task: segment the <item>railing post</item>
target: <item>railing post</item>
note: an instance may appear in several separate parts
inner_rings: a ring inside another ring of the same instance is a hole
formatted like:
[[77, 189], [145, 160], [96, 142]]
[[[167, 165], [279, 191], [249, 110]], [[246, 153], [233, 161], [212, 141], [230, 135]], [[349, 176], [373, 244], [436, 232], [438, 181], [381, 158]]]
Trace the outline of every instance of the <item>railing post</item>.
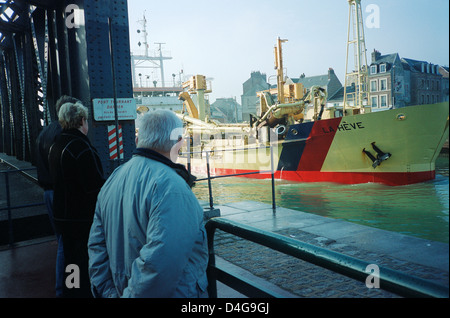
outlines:
[[187, 169], [190, 174], [191, 172], [191, 141], [191, 137], [189, 133], [189, 137], [187, 139]]
[[273, 212], [275, 215], [276, 211], [276, 207], [275, 194], [275, 189], [274, 172], [273, 153], [273, 147], [271, 142], [270, 144], [270, 151], [271, 169], [271, 177], [272, 195], [272, 206]]
[[208, 249], [209, 259], [207, 270], [208, 287], [207, 287], [209, 298], [217, 298], [217, 276], [215, 268], [215, 257], [214, 244], [215, 226], [208, 226], [207, 222], [205, 227], [207, 232]]
[[9, 173], [7, 170], [5, 173], [5, 185], [6, 189], [7, 209], [8, 213], [9, 239], [9, 245], [12, 246], [14, 242], [13, 227], [11, 205], [10, 195], [9, 178]]
[[206, 155], [207, 169], [208, 182], [209, 196], [209, 200], [210, 208], [212, 211], [213, 207], [213, 203], [212, 188], [211, 183], [210, 170], [209, 155], [210, 155], [209, 151], [206, 151]]

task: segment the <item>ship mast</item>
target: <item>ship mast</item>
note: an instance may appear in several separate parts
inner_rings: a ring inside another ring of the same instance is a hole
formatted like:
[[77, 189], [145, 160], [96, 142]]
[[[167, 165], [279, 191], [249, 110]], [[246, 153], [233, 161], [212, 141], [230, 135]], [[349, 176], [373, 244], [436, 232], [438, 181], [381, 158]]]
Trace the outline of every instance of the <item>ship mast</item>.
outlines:
[[275, 49], [275, 68], [277, 71], [277, 77], [278, 99], [278, 103], [282, 104], [283, 103], [285, 102], [284, 97], [284, 87], [285, 81], [283, 71], [282, 47], [282, 43], [289, 41], [286, 39], [281, 39], [278, 36], [277, 41], [277, 46], [273, 49]]
[[[133, 83], [134, 86], [143, 86], [141, 82], [137, 83], [136, 70], [139, 69], [153, 69], [155, 68], [160, 70], [161, 82], [161, 87], [165, 87], [164, 70], [164, 65], [162, 61], [172, 59], [172, 57], [168, 56], [164, 56], [162, 49], [162, 45], [166, 43], [154, 42], [159, 46], [158, 51], [159, 51], [158, 56], [150, 56], [149, 52], [149, 48], [147, 26], [147, 21], [144, 13], [143, 19], [138, 21], [141, 26], [141, 28], [137, 30], [138, 33], [142, 33], [142, 44], [140, 41], [138, 44], [139, 46], [144, 45], [145, 52], [144, 55], [137, 55], [131, 54], [132, 73]], [[140, 78], [142, 75], [140, 72], [139, 74]]]
[[[148, 39], [147, 26], [147, 21], [144, 12], [143, 19], [138, 21], [139, 24], [141, 24], [141, 29], [138, 29], [138, 33], [142, 33], [143, 38], [143, 42], [142, 45], [144, 46], [145, 52], [145, 56], [148, 57], [149, 55], [148, 49], [149, 49]], [[139, 41], [139, 46], [141, 46], [141, 44]]]
[[[346, 70], [344, 90], [343, 111], [343, 116], [347, 115], [345, 111], [347, 107], [355, 108], [362, 112], [364, 105], [370, 106], [370, 99], [368, 87], [368, 72], [366, 51], [363, 20], [361, 6], [361, 0], [348, 0], [349, 6], [348, 38], [347, 42], [346, 65]], [[353, 69], [349, 72], [349, 53], [351, 44], [353, 45], [354, 53], [354, 64]], [[355, 90], [356, 91], [348, 93], [346, 88], [354, 82]], [[349, 105], [349, 101], [353, 101], [353, 105]]]

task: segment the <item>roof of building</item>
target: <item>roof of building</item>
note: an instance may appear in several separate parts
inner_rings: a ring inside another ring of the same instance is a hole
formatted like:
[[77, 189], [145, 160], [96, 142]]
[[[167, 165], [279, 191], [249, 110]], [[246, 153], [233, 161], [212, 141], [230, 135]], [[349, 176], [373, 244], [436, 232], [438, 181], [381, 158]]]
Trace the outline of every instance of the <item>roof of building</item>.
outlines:
[[[327, 100], [327, 102], [332, 102], [343, 101], [344, 93], [344, 87], [342, 87], [337, 90], [337, 91], [333, 96], [329, 96]], [[347, 93], [354, 93], [355, 91], [355, 86], [353, 85], [349, 86], [347, 86]]]
[[[385, 55], [381, 55], [379, 51], [375, 50], [372, 54], [372, 61], [371, 65], [375, 65], [386, 64], [386, 71], [389, 71], [397, 61], [397, 57], [400, 62], [404, 70], [415, 72], [424, 72], [424, 65], [431, 65], [434, 69], [429, 73], [435, 74], [437, 73], [436, 66], [426, 61], [416, 60], [408, 58], [400, 58], [399, 53], [394, 53]], [[425, 69], [425, 73], [428, 73], [430, 71], [427, 69]]]
[[372, 61], [372, 64], [379, 64], [388, 63], [392, 64], [395, 63], [395, 59], [398, 57], [398, 53], [392, 53], [394, 54], [389, 54], [380, 56], [374, 61]]
[[416, 60], [411, 59], [407, 58], [402, 58], [402, 62], [404, 62], [404, 69], [405, 67], [405, 62], [409, 69], [411, 71], [421, 72], [422, 65], [425, 65], [430, 64], [429, 62]]
[[292, 78], [290, 79], [295, 83], [299, 83], [303, 84], [304, 87], [309, 88], [313, 86], [325, 86], [328, 84], [329, 78], [329, 74], [324, 74], [326, 75], [321, 75], [308, 77]]

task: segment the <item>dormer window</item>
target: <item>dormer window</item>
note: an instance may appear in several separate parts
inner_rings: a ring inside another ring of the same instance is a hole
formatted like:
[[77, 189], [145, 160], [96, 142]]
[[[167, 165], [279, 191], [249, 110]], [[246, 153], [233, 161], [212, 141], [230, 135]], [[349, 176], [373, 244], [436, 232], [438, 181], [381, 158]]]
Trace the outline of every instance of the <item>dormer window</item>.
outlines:
[[372, 74], [376, 74], [377, 72], [377, 65], [372, 65], [370, 68], [370, 73]]
[[380, 73], [385, 73], [386, 71], [386, 64], [381, 64], [380, 67]]

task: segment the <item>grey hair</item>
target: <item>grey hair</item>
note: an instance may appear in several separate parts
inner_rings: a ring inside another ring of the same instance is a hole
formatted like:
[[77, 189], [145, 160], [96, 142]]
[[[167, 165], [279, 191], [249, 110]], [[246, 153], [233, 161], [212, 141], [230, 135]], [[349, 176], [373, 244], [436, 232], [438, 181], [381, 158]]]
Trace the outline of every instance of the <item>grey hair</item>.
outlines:
[[67, 103], [77, 103], [77, 102], [81, 103], [82, 102], [78, 99], [71, 96], [66, 95], [62, 95], [57, 101], [55, 105], [56, 111], [58, 115], [60, 110], [61, 106]]
[[73, 103], [69, 102], [62, 105], [59, 111], [58, 115], [58, 119], [60, 124], [63, 129], [73, 129], [73, 128], [77, 129], [82, 126], [82, 119], [88, 120], [88, 109], [80, 102]]
[[182, 137], [182, 129], [183, 125], [181, 120], [176, 116], [174, 112], [168, 110], [158, 109], [157, 110], [148, 112], [143, 116], [139, 130], [137, 148], [147, 148], [163, 152], [170, 152], [173, 146], [178, 142], [180, 137]]

